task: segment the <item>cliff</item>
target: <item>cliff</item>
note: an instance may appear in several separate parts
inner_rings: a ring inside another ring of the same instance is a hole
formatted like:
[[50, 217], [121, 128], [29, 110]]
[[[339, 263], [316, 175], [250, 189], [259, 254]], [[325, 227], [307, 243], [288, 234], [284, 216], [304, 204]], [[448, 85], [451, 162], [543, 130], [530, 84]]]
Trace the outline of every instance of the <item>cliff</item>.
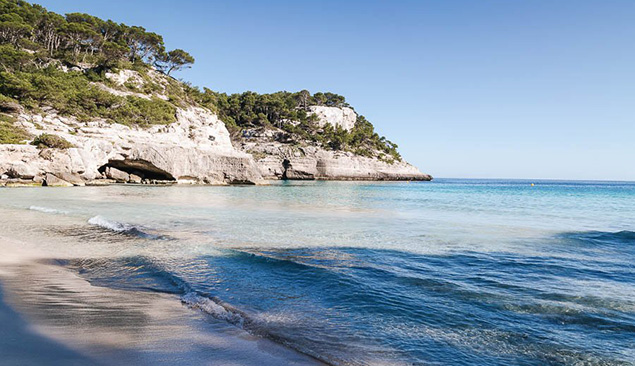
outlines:
[[[80, 119], [74, 116], [62, 116], [54, 109], [45, 107], [38, 113], [30, 112], [21, 107], [13, 107], [18, 111], [14, 125], [32, 138], [45, 135], [58, 137], [68, 142], [73, 147], [61, 148], [23, 144], [0, 144], [0, 184], [19, 185], [39, 184], [68, 186], [74, 185], [118, 183], [139, 183], [256, 184], [268, 179], [380, 180], [427, 180], [432, 179], [404, 161], [387, 161], [372, 157], [361, 156], [349, 151], [328, 150], [311, 140], [296, 139], [283, 130], [272, 126], [242, 130], [232, 139], [226, 125], [209, 109], [194, 105], [175, 109], [175, 122], [166, 125], [130, 126], [110, 122], [100, 118]], [[316, 118], [317, 126], [329, 125], [350, 131], [355, 126], [357, 115], [351, 108], [312, 106], [309, 113]], [[132, 96], [149, 100], [155, 97], [166, 99], [162, 94], [145, 94], [116, 89], [132, 79], [140, 78], [137, 72], [126, 70], [106, 75], [114, 85], [95, 84], [100, 89], [117, 96]], [[168, 78], [153, 71], [152, 78]]]
[[[282, 130], [274, 128], [245, 129], [244, 136], [237, 145], [240, 150], [250, 153], [255, 159], [261, 175], [267, 179], [287, 179], [304, 180], [309, 179], [332, 180], [431, 180], [430, 176], [422, 173], [415, 167], [401, 160], [383, 160], [378, 157], [371, 157], [359, 155], [349, 151], [326, 149], [319, 144], [304, 140], [298, 142], [290, 143], [285, 139], [290, 137]], [[342, 108], [334, 107], [316, 106], [309, 109], [317, 118], [317, 125], [323, 128], [326, 124], [349, 131], [355, 127], [357, 115], [352, 109], [347, 107]]]
[[373, 125], [346, 103], [345, 98], [334, 93], [284, 92], [265, 94], [249, 92], [229, 95], [195, 87], [170, 77], [170, 72], [191, 65], [195, 59], [182, 50], [166, 51], [161, 36], [139, 27], [131, 27], [83, 14], [73, 13], [62, 16], [23, 1], [0, 0], [6, 20], [0, 20], [0, 26], [11, 26], [15, 33], [0, 33], [0, 151], [0, 185], [73, 185], [123, 183], [257, 184], [269, 179], [384, 180], [431, 180], [429, 176], [401, 159], [396, 145], [375, 132]]

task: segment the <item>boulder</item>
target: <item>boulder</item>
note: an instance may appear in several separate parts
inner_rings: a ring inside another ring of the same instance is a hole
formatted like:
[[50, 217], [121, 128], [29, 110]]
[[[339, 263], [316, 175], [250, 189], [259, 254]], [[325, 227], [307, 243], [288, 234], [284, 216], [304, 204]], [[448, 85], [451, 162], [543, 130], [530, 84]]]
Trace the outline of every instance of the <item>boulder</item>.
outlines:
[[85, 186], [85, 182], [81, 177], [79, 174], [67, 172], [57, 172], [59, 173], [54, 173], [55, 176], [61, 180], [70, 183], [75, 186]]
[[13, 101], [9, 100], [2, 100], [4, 101], [0, 101], [0, 112], [11, 114], [23, 113], [24, 109], [21, 105]]
[[132, 183], [141, 184], [142, 180], [142, 177], [138, 175], [134, 174], [131, 174], [130, 173], [128, 182]]
[[112, 167], [107, 167], [105, 171], [105, 174], [107, 178], [112, 179], [120, 183], [124, 183], [129, 181], [130, 177], [131, 176], [127, 173], [116, 168]]
[[32, 179], [38, 174], [38, 170], [34, 166], [27, 164], [23, 162], [18, 162], [10, 165], [6, 172], [9, 178]]
[[42, 184], [43, 186], [52, 187], [69, 187], [73, 186], [73, 184], [64, 180], [61, 179], [50, 173], [47, 173], [44, 180]]

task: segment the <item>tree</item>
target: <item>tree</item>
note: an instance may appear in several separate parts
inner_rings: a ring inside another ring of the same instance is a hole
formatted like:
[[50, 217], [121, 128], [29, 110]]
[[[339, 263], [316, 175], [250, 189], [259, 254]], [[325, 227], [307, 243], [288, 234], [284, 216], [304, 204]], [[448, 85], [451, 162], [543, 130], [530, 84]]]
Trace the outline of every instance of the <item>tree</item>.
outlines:
[[98, 31], [102, 36], [102, 41], [105, 43], [111, 41], [117, 34], [121, 32], [121, 26], [111, 20], [106, 21], [99, 19], [97, 19], [96, 27]]
[[165, 73], [169, 76], [172, 71], [176, 70], [180, 70], [184, 68], [189, 68], [195, 61], [194, 57], [185, 51], [181, 49], [176, 49], [165, 53], [159, 54], [155, 62], [155, 66], [160, 70]]
[[111, 42], [105, 42], [102, 46], [102, 58], [104, 66], [110, 67], [116, 65], [117, 65], [118, 61], [124, 58], [128, 50], [128, 48], [117, 43]]
[[66, 21], [61, 15], [50, 12], [46, 12], [38, 20], [35, 27], [35, 39], [45, 47], [48, 51], [50, 56], [52, 56], [54, 51], [57, 51], [60, 46], [62, 41], [62, 37], [59, 30]]
[[122, 25], [124, 35], [124, 39], [130, 50], [129, 58], [131, 62], [135, 62], [138, 59], [145, 62], [149, 59], [155, 59], [164, 52], [163, 38], [158, 34], [146, 31], [144, 27], [135, 26], [129, 27]]
[[307, 90], [303, 90], [299, 92], [298, 97], [299, 106], [300, 106], [305, 110], [309, 109], [308, 108], [309, 100], [311, 97], [311, 93]]
[[88, 52], [89, 48], [92, 52], [92, 47], [99, 35], [89, 26], [83, 23], [67, 23], [62, 27], [62, 31], [66, 38], [68, 43], [68, 47], [71, 48], [76, 59], [84, 46]]
[[327, 99], [323, 92], [318, 92], [313, 95], [313, 98], [316, 104], [320, 106], [323, 105], [327, 102]]
[[0, 42], [5, 43], [10, 43], [17, 46], [20, 39], [29, 35], [32, 30], [32, 27], [24, 22], [22, 18], [18, 14], [12, 13], [8, 14], [2, 14], [0, 17]]

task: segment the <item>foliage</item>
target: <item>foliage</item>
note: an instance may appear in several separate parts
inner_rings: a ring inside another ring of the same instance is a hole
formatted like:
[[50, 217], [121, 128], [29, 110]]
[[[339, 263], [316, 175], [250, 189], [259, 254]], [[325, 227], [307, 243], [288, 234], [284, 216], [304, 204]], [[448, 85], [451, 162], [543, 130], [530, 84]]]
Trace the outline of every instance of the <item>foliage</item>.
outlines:
[[[249, 92], [231, 95], [198, 88], [170, 77], [157, 80], [149, 71], [152, 65], [167, 75], [190, 66], [196, 60], [182, 49], [166, 50], [162, 36], [138, 26], [131, 26], [81, 13], [69, 13], [64, 16], [48, 11], [44, 7], [21, 0], [0, 0], [0, 100], [18, 101], [22, 106], [35, 110], [45, 106], [52, 107], [63, 115], [72, 115], [81, 120], [100, 118], [128, 125], [168, 124], [175, 121], [176, 106], [199, 105], [216, 112], [234, 136], [241, 136], [241, 131], [252, 128], [279, 128], [285, 133], [284, 142], [298, 142], [308, 141], [328, 149], [350, 151], [361, 155], [380, 158], [389, 161], [400, 160], [396, 145], [377, 134], [372, 124], [360, 115], [351, 132], [328, 125], [321, 127], [310, 110], [310, 106], [349, 107], [344, 97], [330, 92], [312, 94], [306, 90], [294, 93], [284, 91], [268, 94]], [[123, 85], [129, 90], [149, 95], [162, 94], [168, 97], [167, 101], [157, 98], [147, 99], [114, 95], [97, 84], [113, 85], [105, 77], [105, 72], [118, 69], [130, 69], [138, 72], [144, 82], [138, 85], [131, 83]], [[4, 134], [13, 125], [3, 121]]]
[[139, 62], [150, 63], [167, 57], [175, 69], [194, 62], [194, 58], [182, 49], [166, 52], [163, 37], [142, 27], [120, 24], [82, 13], [70, 13], [64, 16], [48, 11], [42, 6], [19, 0], [0, 0], [0, 43], [20, 48], [28, 44], [27, 48], [35, 52], [40, 59], [45, 55], [71, 63], [87, 62], [102, 66], [107, 65], [112, 66], [120, 62]]
[[169, 124], [176, 121], [176, 108], [171, 104], [159, 98], [153, 98], [149, 100], [137, 97], [129, 96], [126, 103], [122, 106], [113, 110], [107, 117], [119, 123], [127, 125], [138, 125], [143, 127], [155, 124]]
[[134, 125], [167, 124], [176, 121], [176, 108], [171, 104], [156, 97], [150, 100], [134, 97], [123, 97], [114, 95], [101, 89], [89, 81], [85, 74], [78, 72], [71, 72], [65, 73], [53, 67], [29, 72], [0, 72], [0, 93], [19, 100], [25, 106], [34, 108], [42, 104], [55, 108], [61, 115], [71, 115], [84, 120], [100, 118], [128, 125]]
[[231, 130], [237, 130], [258, 127], [277, 127], [297, 138], [314, 142], [326, 148], [334, 150], [347, 150], [363, 156], [375, 157], [382, 153], [391, 157], [387, 161], [398, 160], [402, 159], [397, 151], [397, 145], [380, 136], [375, 132], [372, 124], [363, 116], [359, 115], [353, 129], [349, 131], [329, 125], [321, 127], [317, 125], [315, 115], [308, 113], [310, 106], [321, 105], [335, 107], [349, 107], [344, 97], [333, 93], [318, 93], [312, 94], [305, 90], [296, 93], [284, 92], [278, 92], [270, 94], [260, 94], [253, 92], [229, 95], [215, 93], [207, 89], [199, 96], [198, 100], [201, 104], [215, 103], [220, 117]]
[[188, 67], [195, 62], [194, 58], [186, 52], [181, 49], [176, 49], [166, 53], [164, 52], [158, 55], [155, 62], [155, 66], [160, 70], [164, 72], [168, 75], [175, 70], [180, 70], [186, 67]]
[[51, 134], [44, 133], [36, 137], [31, 143], [31, 144], [36, 146], [41, 149], [44, 148], [49, 148], [66, 149], [74, 147], [70, 142], [59, 136]]
[[28, 140], [32, 137], [24, 130], [15, 125], [15, 118], [0, 113], [0, 144], [23, 144], [25, 140]]

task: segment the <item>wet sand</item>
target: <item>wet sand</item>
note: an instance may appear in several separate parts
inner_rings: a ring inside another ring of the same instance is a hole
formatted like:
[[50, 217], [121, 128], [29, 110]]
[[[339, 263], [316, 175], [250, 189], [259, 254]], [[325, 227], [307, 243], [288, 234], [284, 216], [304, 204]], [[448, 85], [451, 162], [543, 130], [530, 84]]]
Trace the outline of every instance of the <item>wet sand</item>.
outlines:
[[312, 365], [320, 363], [274, 342], [251, 335], [242, 329], [182, 305], [177, 295], [146, 292], [118, 290], [94, 286], [78, 276], [48, 259], [46, 254], [24, 250], [25, 243], [0, 236], [0, 249], [4, 254], [0, 262], [0, 350], [2, 365], [45, 364], [50, 365], [119, 365], [123, 364], [146, 365], [163, 365], [186, 364], [209, 365]]
[[60, 343], [36, 333], [25, 320], [5, 303], [3, 294], [1, 288], [0, 290], [0, 330], [0, 353], [2, 359], [0, 363], [7, 366], [32, 364], [37, 365], [47, 364], [52, 365], [84, 365], [91, 360], [77, 352], [70, 349]]

